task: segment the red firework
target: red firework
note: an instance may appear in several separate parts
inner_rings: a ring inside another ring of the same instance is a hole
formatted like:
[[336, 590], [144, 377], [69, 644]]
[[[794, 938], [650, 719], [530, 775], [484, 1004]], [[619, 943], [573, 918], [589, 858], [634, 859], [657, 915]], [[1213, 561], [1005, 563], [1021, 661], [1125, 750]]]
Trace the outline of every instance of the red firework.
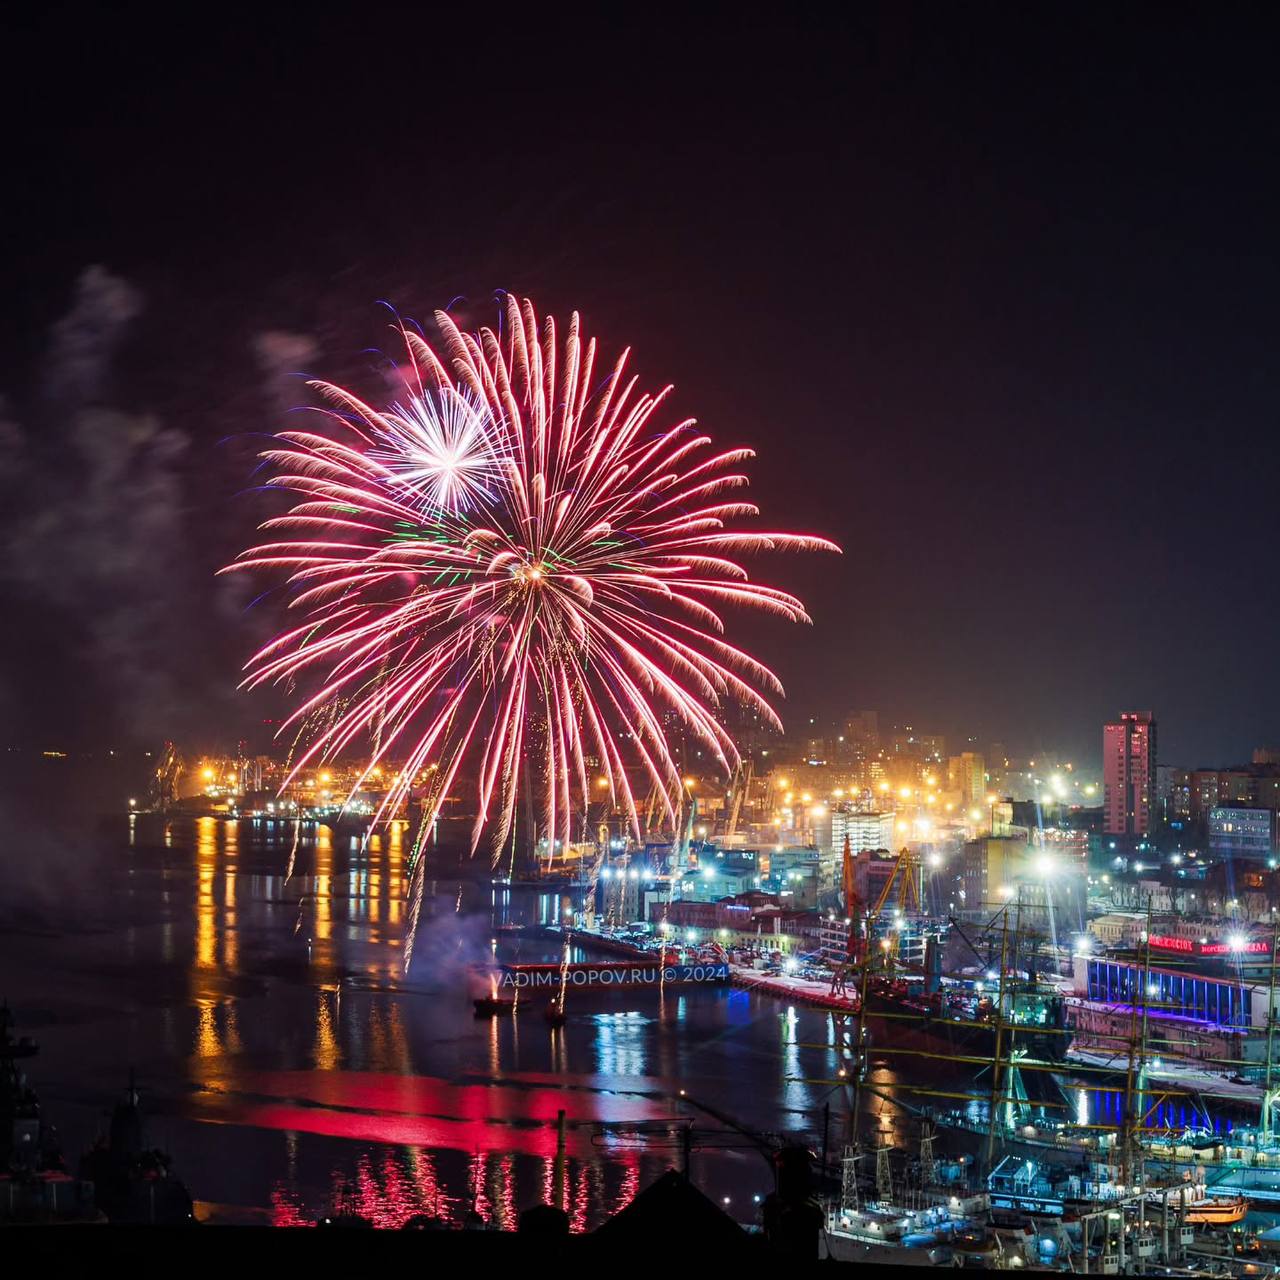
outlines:
[[727, 774], [738, 764], [738, 751], [722, 720], [726, 705], [737, 701], [780, 728], [767, 696], [783, 691], [768, 667], [725, 640], [721, 609], [744, 605], [794, 621], [809, 621], [798, 598], [750, 580], [738, 557], [762, 549], [840, 550], [825, 538], [730, 527], [759, 513], [754, 504], [726, 497], [748, 483], [737, 466], [754, 455], [747, 447], [717, 452], [691, 419], [658, 425], [670, 389], [638, 394], [625, 351], [602, 377], [594, 339], [584, 343], [576, 313], [562, 336], [549, 316], [540, 325], [530, 302], [507, 298], [503, 331], [464, 332], [440, 312], [436, 348], [405, 327], [407, 401], [380, 410], [328, 382], [312, 383], [328, 403], [326, 430], [282, 432], [264, 456], [276, 471], [269, 483], [297, 496], [289, 512], [264, 523], [270, 537], [224, 570], [263, 569], [285, 574], [300, 621], [261, 649], [246, 666], [248, 687], [280, 681], [308, 691], [286, 724], [307, 727], [290, 778], [312, 763], [369, 744], [369, 762], [355, 790], [389, 757], [404, 759], [379, 816], [397, 809], [414, 780], [430, 772], [424, 822], [433, 823], [465, 764], [477, 780], [472, 852], [488, 830], [496, 851], [511, 834], [521, 788], [535, 786], [548, 839], [569, 841], [572, 820], [595, 797], [618, 805], [639, 838], [637, 794], [655, 794], [673, 824], [684, 794], [666, 726], [681, 725]]

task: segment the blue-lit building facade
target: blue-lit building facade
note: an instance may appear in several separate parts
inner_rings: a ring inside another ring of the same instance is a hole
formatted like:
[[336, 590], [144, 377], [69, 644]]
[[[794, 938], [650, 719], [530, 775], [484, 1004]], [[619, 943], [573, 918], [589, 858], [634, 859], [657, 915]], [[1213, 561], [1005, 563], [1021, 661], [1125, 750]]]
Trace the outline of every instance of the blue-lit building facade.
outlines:
[[[1161, 1016], [1179, 1016], [1214, 1025], [1245, 1029], [1266, 1024], [1266, 990], [1226, 977], [1215, 977], [1153, 967], [1146, 974], [1148, 985], [1146, 1000], [1149, 1010]], [[1077, 962], [1085, 967], [1084, 982], [1078, 984], [1089, 1000], [1128, 1006], [1143, 1003], [1141, 991], [1145, 968], [1141, 963], [1080, 957]]]
[[1079, 956], [1074, 961], [1076, 998], [1071, 1015], [1079, 1043], [1115, 1048], [1133, 1036], [1133, 1007], [1143, 1005], [1142, 985], [1145, 977], [1148, 987], [1145, 999], [1149, 1032], [1170, 1052], [1207, 1061], [1261, 1061], [1265, 1055], [1268, 987], [1245, 982], [1228, 974], [1220, 976], [1155, 967], [1146, 970], [1141, 962]]

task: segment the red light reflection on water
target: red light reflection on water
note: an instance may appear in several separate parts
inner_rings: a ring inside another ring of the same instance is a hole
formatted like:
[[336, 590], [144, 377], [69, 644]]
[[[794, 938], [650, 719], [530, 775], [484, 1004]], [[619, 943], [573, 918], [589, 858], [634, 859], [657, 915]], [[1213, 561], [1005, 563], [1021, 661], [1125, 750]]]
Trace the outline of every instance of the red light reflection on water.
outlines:
[[[246, 1073], [237, 1071], [219, 1091], [202, 1095], [201, 1106], [208, 1117], [265, 1128], [361, 1140], [397, 1146], [453, 1149], [470, 1153], [513, 1153], [550, 1158], [556, 1154], [558, 1112], [566, 1112], [566, 1148], [574, 1154], [591, 1155], [591, 1133], [596, 1123], [652, 1119], [662, 1114], [662, 1104], [644, 1097], [540, 1086], [521, 1087], [521, 1081], [458, 1084], [430, 1077], [354, 1072], [280, 1072]], [[237, 1094], [275, 1100], [266, 1102], [243, 1100]]]
[[578, 1165], [573, 1178], [574, 1188], [570, 1202], [566, 1206], [570, 1215], [570, 1231], [575, 1232], [585, 1232], [590, 1201], [590, 1191], [588, 1181], [588, 1166]]
[[298, 1197], [282, 1184], [277, 1184], [271, 1195], [271, 1225], [287, 1227], [313, 1225], [317, 1215], [338, 1211], [363, 1216], [377, 1228], [398, 1229], [414, 1216], [424, 1215], [448, 1222], [460, 1221], [459, 1198], [442, 1194], [433, 1160], [428, 1153], [419, 1150], [400, 1154], [388, 1150], [380, 1155], [361, 1155], [351, 1178], [339, 1170], [332, 1171], [330, 1201], [308, 1214]]
[[640, 1172], [638, 1159], [633, 1156], [624, 1160], [624, 1173], [623, 1182], [615, 1202], [609, 1211], [610, 1216], [617, 1213], [634, 1199], [638, 1191]]
[[509, 1154], [504, 1154], [498, 1159], [497, 1174], [496, 1212], [498, 1225], [504, 1230], [516, 1230], [518, 1214], [516, 1206], [514, 1179], [514, 1158]]
[[314, 1225], [314, 1220], [306, 1216], [300, 1204], [292, 1198], [286, 1188], [279, 1184], [272, 1189], [270, 1197], [270, 1221], [273, 1226], [282, 1227], [301, 1227]]
[[481, 1217], [488, 1220], [492, 1212], [492, 1208], [485, 1186], [486, 1155], [477, 1152], [472, 1158], [470, 1172], [474, 1211]]
[[[432, 1154], [414, 1149], [361, 1155], [351, 1176], [338, 1169], [331, 1172], [329, 1200], [308, 1211], [298, 1196], [281, 1183], [271, 1192], [271, 1223], [279, 1227], [312, 1226], [318, 1216], [334, 1212], [358, 1214], [380, 1229], [398, 1229], [415, 1216], [424, 1215], [456, 1227], [465, 1224], [473, 1213], [504, 1230], [515, 1230], [518, 1222], [515, 1159], [510, 1153], [497, 1156], [477, 1154], [469, 1161], [465, 1194], [451, 1195], [443, 1192]], [[565, 1162], [562, 1186], [572, 1232], [584, 1232], [589, 1225], [594, 1197], [598, 1217], [628, 1204], [639, 1182], [638, 1160], [630, 1153], [622, 1164], [622, 1187], [613, 1206], [605, 1204], [604, 1170], [600, 1163]], [[542, 1160], [539, 1179], [545, 1203], [555, 1203], [554, 1175], [556, 1160]]]

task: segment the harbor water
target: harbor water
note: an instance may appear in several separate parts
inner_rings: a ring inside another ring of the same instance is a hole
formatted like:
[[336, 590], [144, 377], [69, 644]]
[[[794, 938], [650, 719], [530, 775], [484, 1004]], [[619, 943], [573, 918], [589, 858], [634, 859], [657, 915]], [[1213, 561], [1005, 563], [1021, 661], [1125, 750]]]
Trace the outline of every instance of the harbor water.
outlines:
[[[521, 1209], [562, 1196], [576, 1230], [593, 1227], [682, 1157], [679, 1127], [693, 1124], [692, 1173], [699, 1186], [747, 1223], [773, 1185], [771, 1168], [755, 1137], [787, 1135], [819, 1149], [842, 1147], [851, 1089], [838, 1081], [843, 1025], [829, 1013], [731, 987], [621, 988], [570, 992], [565, 1026], [551, 1028], [534, 1008], [514, 1018], [476, 1019], [467, 991], [470, 966], [492, 960], [555, 961], [558, 943], [502, 930], [503, 925], [556, 923], [582, 904], [572, 893], [502, 886], [485, 877], [428, 881], [409, 972], [403, 970], [410, 895], [406, 828], [394, 827], [363, 844], [359, 829], [220, 817], [174, 819], [142, 814], [99, 827], [74, 848], [32, 850], [48, 872], [12, 886], [0, 935], [0, 974], [20, 1031], [41, 1042], [28, 1074], [72, 1164], [100, 1130], [131, 1069], [141, 1086], [151, 1142], [168, 1150], [207, 1220], [289, 1224], [311, 1221], [340, 1203], [390, 1227], [423, 1213], [460, 1223], [469, 1213], [512, 1228]], [[876, 1132], [909, 1157], [917, 1126], [891, 1099], [910, 1098], [886, 1063], [878, 1063], [864, 1098], [864, 1137]], [[1107, 1090], [1076, 1089], [1077, 1119], [1102, 1121], [1115, 1100]], [[557, 1163], [558, 1117], [564, 1111], [564, 1161]], [[945, 1089], [974, 1088], [973, 1068]]]

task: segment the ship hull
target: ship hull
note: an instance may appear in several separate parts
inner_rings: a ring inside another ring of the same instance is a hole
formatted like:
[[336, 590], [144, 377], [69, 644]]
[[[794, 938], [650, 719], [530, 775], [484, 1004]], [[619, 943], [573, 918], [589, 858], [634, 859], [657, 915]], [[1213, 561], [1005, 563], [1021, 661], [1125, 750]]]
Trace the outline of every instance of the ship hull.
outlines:
[[[963, 1021], [920, 1011], [910, 1011], [889, 1002], [882, 1004], [869, 1002], [863, 1021], [869, 1059], [874, 1061], [879, 1053], [903, 1078], [934, 1079], [943, 1076], [983, 1077], [984, 1081], [997, 1053], [996, 1028], [990, 1024]], [[1007, 1064], [1016, 1052], [1039, 1062], [1050, 1061], [1044, 1051], [1055, 1037], [1006, 1028], [1000, 1039], [1000, 1059]], [[1029, 1102], [1062, 1102], [1062, 1090], [1053, 1071], [1038, 1069], [1021, 1071], [1022, 1084]], [[1060, 1054], [1066, 1045], [1053, 1045]]]
[[[996, 1029], [993, 1024], [965, 1021], [889, 1004], [876, 1004], [869, 1001], [864, 1021], [874, 1045], [923, 1049], [933, 1052], [993, 1059], [996, 1051]], [[1062, 1062], [1069, 1044], [1070, 1036], [1042, 1034], [1020, 1028], [1006, 1027], [1000, 1038], [1001, 1057], [1006, 1058], [1018, 1051], [1038, 1061]]]

